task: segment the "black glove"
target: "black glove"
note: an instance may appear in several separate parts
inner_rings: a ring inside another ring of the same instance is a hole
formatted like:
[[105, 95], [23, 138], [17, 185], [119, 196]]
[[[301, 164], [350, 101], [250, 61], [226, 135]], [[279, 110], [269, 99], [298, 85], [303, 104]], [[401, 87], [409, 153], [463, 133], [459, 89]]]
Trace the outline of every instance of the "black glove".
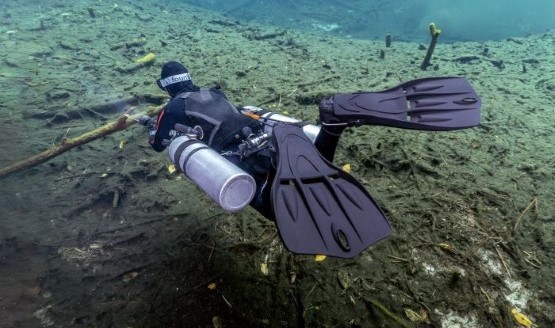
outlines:
[[141, 125], [146, 127], [150, 129], [153, 129], [156, 123], [156, 121], [152, 118], [146, 115], [142, 115], [138, 120], [138, 123]]

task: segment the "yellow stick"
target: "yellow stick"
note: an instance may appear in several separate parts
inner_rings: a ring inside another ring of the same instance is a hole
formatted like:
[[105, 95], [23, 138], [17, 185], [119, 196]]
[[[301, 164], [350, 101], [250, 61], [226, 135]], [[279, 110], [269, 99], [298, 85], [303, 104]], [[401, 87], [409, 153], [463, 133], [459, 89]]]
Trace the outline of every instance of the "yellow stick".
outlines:
[[439, 36], [441, 32], [441, 30], [436, 27], [434, 23], [430, 23], [429, 27], [429, 31], [431, 36], [431, 41], [424, 59], [420, 67], [422, 70], [426, 70], [429, 65], [430, 67], [430, 61], [434, 50], [437, 43], [437, 39]]

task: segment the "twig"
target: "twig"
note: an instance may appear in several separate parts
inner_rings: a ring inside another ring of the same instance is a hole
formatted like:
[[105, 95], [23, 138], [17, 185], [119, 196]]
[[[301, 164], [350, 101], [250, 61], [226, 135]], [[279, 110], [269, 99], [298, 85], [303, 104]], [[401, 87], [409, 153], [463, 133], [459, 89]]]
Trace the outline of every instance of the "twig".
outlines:
[[534, 197], [532, 201], [530, 203], [521, 214], [517, 219], [514, 225], [513, 229], [513, 233], [515, 232], [520, 222], [526, 213], [530, 210], [533, 205], [535, 205], [535, 209], [537, 213], [538, 199], [537, 197]]
[[372, 306], [378, 309], [385, 315], [390, 318], [397, 323], [401, 327], [405, 328], [409, 328], [410, 326], [405, 323], [401, 318], [393, 313], [382, 304], [376, 300], [371, 298], [365, 298], [364, 300]]
[[295, 304], [298, 309], [299, 305], [299, 304], [292, 291], [290, 290], [292, 289], [288, 289], [289, 292], [294, 301]]
[[524, 258], [524, 262], [525, 261], [532, 266], [537, 269], [540, 269], [542, 265], [543, 265], [541, 261], [538, 260], [536, 255], [534, 254], [536, 253], [532, 253], [525, 251], [521, 251], [527, 256]]
[[480, 286], [480, 289], [481, 291], [485, 296], [490, 304], [492, 304], [492, 300], [491, 299], [485, 290]]
[[296, 88], [291, 92], [285, 97], [291, 97], [298, 89], [299, 88]]
[[96, 116], [101, 118], [106, 121], [107, 120], [109, 119], [104, 115], [94, 110], [89, 108], [86, 108], [84, 109], [90, 112], [94, 115], [96, 115]]
[[542, 268], [537, 264], [526, 258], [524, 258], [524, 261], [531, 265], [532, 266], [537, 269], [538, 269]]
[[208, 263], [209, 263], [213, 254], [215, 247], [215, 243], [212, 243], [214, 244], [210, 247], [211, 249], [207, 262]]
[[161, 261], [154, 261], [140, 266], [138, 266], [122, 272], [111, 277], [105, 279], [100, 282], [101, 283], [113, 282], [121, 279], [126, 275], [133, 272], [138, 272], [143, 270], [151, 266], [152, 265], [157, 264]]
[[231, 310], [232, 307], [232, 304], [226, 299], [224, 295], [220, 292], [221, 293], [219, 293], [224, 301], [228, 306]]
[[388, 255], [389, 258], [396, 260], [398, 260], [394, 262], [409, 262], [409, 260], [404, 258], [399, 257], [391, 255]]
[[316, 282], [309, 292], [307, 294], [305, 298], [304, 303], [307, 303], [308, 298], [310, 295], [314, 290], [318, 284], [318, 282]]
[[189, 292], [193, 291], [206, 285], [217, 278], [225, 272], [226, 271], [223, 271], [207, 279], [203, 282], [184, 292], [183, 295], [179, 295], [178, 297], [180, 297], [184, 296]]
[[511, 278], [511, 274], [508, 266], [506, 262], [502, 256], [497, 246], [494, 246], [495, 249], [505, 269], [506, 270], [509, 277], [510, 278]]

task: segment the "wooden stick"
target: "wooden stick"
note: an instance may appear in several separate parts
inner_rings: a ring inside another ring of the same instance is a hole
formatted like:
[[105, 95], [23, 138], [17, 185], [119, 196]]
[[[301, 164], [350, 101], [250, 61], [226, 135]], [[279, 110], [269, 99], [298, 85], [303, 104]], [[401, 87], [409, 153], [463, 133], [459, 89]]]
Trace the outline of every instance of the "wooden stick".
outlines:
[[409, 325], [402, 319], [398, 316], [396, 315], [387, 308], [382, 304], [373, 298], [367, 297], [363, 300], [368, 304], [369, 304], [377, 309], [378, 309], [385, 315], [391, 319], [395, 322], [401, 327], [405, 328], [409, 328]]
[[513, 227], [513, 233], [515, 232], [520, 222], [526, 213], [530, 210], [533, 205], [534, 205], [537, 213], [538, 199], [537, 197], [534, 197], [530, 204], [529, 204], [517, 219]]
[[22, 171], [47, 161], [69, 150], [113, 133], [124, 130], [137, 122], [138, 118], [143, 115], [154, 116], [161, 110], [163, 106], [159, 106], [157, 107], [151, 107], [144, 113], [133, 116], [125, 115], [121, 115], [119, 118], [96, 129], [85, 133], [75, 138], [64, 138], [61, 142], [42, 152], [6, 167], [0, 169], [0, 178], [5, 177], [14, 173]]
[[431, 40], [424, 59], [420, 67], [422, 70], [426, 70], [428, 66], [431, 66], [430, 61], [434, 50], [437, 43], [437, 40], [441, 32], [441, 30], [436, 27], [434, 23], [430, 23], [429, 27], [429, 31], [431, 36]]
[[497, 246], [494, 246], [495, 249], [506, 271], [509, 277], [510, 278], [511, 278], [511, 274], [508, 266], [506, 262], [500, 252]]

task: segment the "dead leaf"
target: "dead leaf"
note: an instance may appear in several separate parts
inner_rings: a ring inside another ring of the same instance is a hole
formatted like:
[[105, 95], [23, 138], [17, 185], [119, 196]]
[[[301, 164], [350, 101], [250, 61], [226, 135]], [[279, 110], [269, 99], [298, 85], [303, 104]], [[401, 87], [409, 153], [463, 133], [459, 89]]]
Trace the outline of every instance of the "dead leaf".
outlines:
[[439, 243], [438, 246], [442, 249], [449, 252], [454, 253], [455, 253], [455, 249], [452, 245], [445, 243]]
[[261, 263], [260, 266], [260, 270], [264, 275], [268, 275], [269, 273], [269, 269], [267, 263]]
[[526, 316], [522, 313], [518, 311], [519, 310], [513, 308], [512, 311], [511, 311], [516, 321], [521, 325], [527, 328], [531, 328], [533, 325], [532, 321]]
[[349, 288], [352, 284], [353, 279], [352, 279], [350, 274], [344, 271], [339, 271], [337, 275], [338, 280], [343, 289], [345, 289]]
[[213, 327], [216, 328], [221, 328], [223, 327], [223, 323], [222, 319], [218, 316], [214, 316], [212, 319]]
[[324, 261], [326, 259], [326, 255], [315, 255], [314, 261], [319, 262]]
[[128, 273], [123, 276], [122, 281], [126, 283], [134, 279], [139, 275], [138, 272], [134, 272], [136, 271]]
[[424, 321], [422, 317], [417, 313], [411, 309], [405, 309], [405, 314], [408, 319], [413, 322], [419, 322]]

